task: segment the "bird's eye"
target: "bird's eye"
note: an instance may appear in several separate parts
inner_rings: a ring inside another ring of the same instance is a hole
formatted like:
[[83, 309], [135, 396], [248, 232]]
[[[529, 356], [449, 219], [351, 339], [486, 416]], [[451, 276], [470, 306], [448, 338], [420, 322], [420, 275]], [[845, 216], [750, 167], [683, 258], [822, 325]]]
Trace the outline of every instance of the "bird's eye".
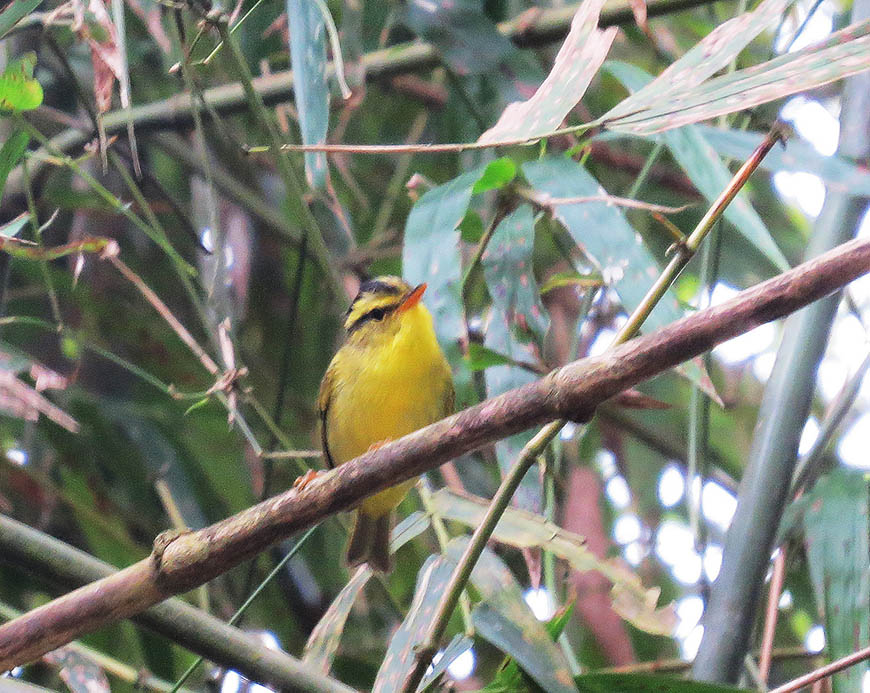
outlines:
[[382, 308], [378, 308], [371, 310], [368, 314], [372, 319], [377, 320], [382, 320], [386, 314], [386, 310]]

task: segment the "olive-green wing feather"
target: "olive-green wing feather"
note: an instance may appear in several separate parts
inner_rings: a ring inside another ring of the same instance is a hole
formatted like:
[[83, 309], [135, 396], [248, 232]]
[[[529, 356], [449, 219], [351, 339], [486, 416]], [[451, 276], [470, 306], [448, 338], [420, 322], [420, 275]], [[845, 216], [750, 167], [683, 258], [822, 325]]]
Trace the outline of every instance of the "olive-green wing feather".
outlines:
[[335, 463], [331, 455], [328, 445], [328, 414], [330, 401], [335, 385], [335, 370], [333, 361], [328, 368], [321, 382], [317, 401], [320, 419], [321, 439], [326, 464], [331, 469], [336, 467]]

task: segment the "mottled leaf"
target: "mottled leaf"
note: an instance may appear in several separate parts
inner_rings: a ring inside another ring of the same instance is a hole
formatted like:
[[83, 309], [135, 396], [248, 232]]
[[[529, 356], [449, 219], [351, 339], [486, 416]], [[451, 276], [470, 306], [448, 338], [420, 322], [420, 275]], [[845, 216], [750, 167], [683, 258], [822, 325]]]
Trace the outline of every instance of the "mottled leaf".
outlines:
[[[808, 495], [810, 504], [805, 508], [804, 525], [810, 574], [817, 602], [824, 618], [827, 652], [830, 659], [837, 659], [870, 645], [870, 542], [870, 487], [863, 471], [835, 468], [832, 472], [818, 481]], [[834, 693], [860, 690], [868, 665], [866, 660], [832, 677]]]
[[[479, 635], [514, 659], [520, 668], [548, 693], [576, 693], [568, 663], [562, 651], [556, 646], [543, 623], [537, 620], [522, 596], [521, 587], [505, 564], [490, 549], [485, 549], [472, 572], [471, 581], [483, 599], [472, 611], [472, 620]], [[458, 558], [467, 545], [468, 537], [461, 537], [452, 541], [448, 553]]]
[[0, 14], [0, 40], [6, 34], [22, 19], [36, 9], [43, 0], [13, 0]]
[[[498, 670], [495, 676], [485, 688], [480, 693], [513, 693], [524, 690], [523, 674], [516, 662], [511, 657], [507, 657]], [[573, 602], [553, 616], [545, 625], [545, 629], [552, 640], [556, 641], [573, 613]]]
[[751, 693], [751, 689], [744, 689], [724, 685], [699, 682], [678, 678], [671, 675], [659, 674], [592, 674], [579, 675], [575, 680], [580, 693], [736, 693]]
[[[828, 156], [821, 154], [808, 142], [795, 137], [788, 140], [784, 147], [776, 146], [762, 160], [759, 167], [769, 171], [798, 171], [811, 173], [820, 177], [825, 183], [829, 191], [859, 196], [870, 196], [870, 170], [847, 160], [836, 154]], [[699, 124], [694, 126], [705, 140], [721, 155], [738, 160], [746, 160], [765, 138], [766, 133], [762, 133], [720, 128]]]
[[22, 131], [14, 131], [3, 144], [2, 148], [0, 148], [0, 200], [2, 200], [3, 193], [8, 176], [11, 171], [18, 163], [25, 151], [29, 142], [29, 135]]
[[458, 342], [465, 337], [464, 312], [461, 296], [461, 261], [458, 227], [466, 215], [473, 193], [474, 186], [484, 173], [486, 166], [480, 166], [428, 191], [416, 202], [406, 221], [402, 257], [403, 275], [411, 284], [428, 283], [428, 288], [424, 301], [433, 316], [437, 337], [452, 367], [457, 396], [457, 406], [463, 406], [473, 401], [470, 372], [462, 356]]
[[99, 113], [104, 113], [111, 109], [112, 94], [115, 81], [125, 79], [125, 60], [120, 51], [117, 30], [102, 0], [88, 0], [87, 9], [75, 19], [74, 28], [79, 38], [87, 42], [90, 48], [94, 79], [94, 96]]
[[35, 53], [28, 53], [9, 63], [2, 75], [0, 75], [0, 110], [23, 111], [36, 109], [43, 102], [43, 91], [41, 86], [33, 77], [33, 72], [36, 61]]
[[629, 115], [649, 107], [653, 103], [667, 104], [673, 94], [699, 85], [717, 72], [731, 63], [737, 56], [756, 36], [775, 22], [795, 0], [763, 0], [755, 10], [741, 14], [719, 25], [684, 55], [661, 73], [654, 81], [621, 102], [605, 115], [604, 119], [608, 121]]
[[111, 689], [106, 675], [101, 668], [92, 661], [73, 649], [63, 647], [53, 651], [43, 656], [44, 662], [59, 668], [59, 675], [71, 693], [110, 693]]
[[[301, 135], [303, 144], [321, 144], [325, 142], [329, 119], [329, 89], [326, 77], [327, 56], [326, 51], [326, 28], [324, 18], [316, 3], [303, 0], [286, 0], [286, 8], [289, 26], [289, 37], [291, 61], [294, 76], [293, 85], [295, 103], [298, 114]], [[304, 156], [306, 177], [312, 188], [323, 189], [327, 181], [327, 160], [324, 152], [306, 152]]]
[[[313, 630], [304, 648], [303, 661], [326, 674], [330, 670], [351, 609], [362, 589], [373, 574], [369, 566], [362, 566], [354, 572], [351, 578], [327, 609]], [[429, 525], [428, 517], [424, 513], [416, 512], [406, 518], [393, 529], [391, 540], [391, 552], [395, 553], [403, 545], [423, 532]]]
[[419, 572], [413, 601], [404, 620], [391, 639], [372, 689], [372, 693], [385, 693], [398, 690], [408, 671], [414, 664], [416, 657], [416, 648], [434, 617], [436, 607], [446, 587], [455, 566], [454, 562], [441, 555], [428, 557]]
[[[540, 345], [549, 323], [544, 307], [541, 303], [532, 269], [532, 257], [534, 246], [534, 214], [530, 205], [522, 205], [499, 223], [481, 259], [487, 286], [492, 302], [484, 343], [487, 349], [505, 355], [511, 360], [535, 364], [539, 362]], [[494, 365], [485, 372], [487, 397], [492, 397], [535, 380], [537, 375], [515, 365]], [[542, 491], [538, 471], [535, 467], [529, 471], [514, 496], [514, 502], [520, 507], [534, 511], [541, 509]], [[502, 473], [506, 474], [533, 433], [528, 431], [497, 441], [495, 445], [496, 456]]]
[[[663, 132], [662, 138], [677, 162], [686, 173], [699, 191], [710, 202], [715, 201], [731, 180], [731, 174], [716, 152], [693, 125]], [[724, 210], [725, 217], [779, 272], [789, 269], [788, 261], [774, 241], [761, 218], [752, 206], [745, 191], [741, 191]], [[640, 68], [623, 62], [609, 62], [607, 68], [626, 88], [635, 93], [651, 81], [652, 77]]]
[[495, 125], [480, 136], [479, 142], [507, 141], [537, 137], [558, 128], [568, 113], [581, 99], [605, 58], [616, 35], [616, 26], [601, 31], [597, 28], [598, 18], [605, 0], [585, 0], [573, 18], [571, 28], [556, 57], [553, 68], [533, 96], [526, 101], [510, 103]]
[[[604, 201], [578, 204], [553, 204], [554, 217], [564, 226], [575, 242], [599, 268], [604, 282], [615, 290], [627, 312], [631, 313], [640, 303], [661, 272], [658, 263], [644, 244], [641, 236], [628, 223], [621, 209]], [[536, 161], [523, 164], [522, 173], [536, 190], [553, 198], [570, 198], [580, 196], [607, 196], [606, 192], [597, 180], [578, 163], [564, 157], [546, 157]], [[669, 291], [658, 303], [644, 323], [643, 331], [653, 331], [683, 316], [675, 296]], [[715, 402], [720, 400], [705, 370], [694, 360], [682, 365], [678, 370], [700, 386]]]
[[[601, 119], [608, 129], [639, 134], [651, 134], [725, 114], [750, 108], [795, 93], [812, 89], [866, 70], [870, 67], [870, 20], [848, 27], [831, 35], [824, 41], [799, 51], [782, 55], [770, 61], [712, 79], [695, 87], [679, 86], [664, 99], [656, 92], [648, 94], [649, 101], [640, 101], [634, 110], [616, 118], [610, 112]], [[648, 88], [655, 86], [655, 80]]]
[[[542, 548], [569, 562], [576, 571], [597, 571], [611, 582], [615, 610], [624, 618], [640, 629], [656, 634], [670, 635], [677, 623], [672, 606], [657, 607], [660, 592], [659, 588], [644, 588], [639, 577], [618, 559], [600, 559], [587, 549], [583, 537], [567, 531], [538, 515], [510, 507], [497, 525], [493, 535], [497, 541], [519, 548]], [[440, 516], [474, 528], [481, 522], [487, 505], [479, 499], [458, 495], [447, 489], [440, 489], [433, 497], [433, 505]]]

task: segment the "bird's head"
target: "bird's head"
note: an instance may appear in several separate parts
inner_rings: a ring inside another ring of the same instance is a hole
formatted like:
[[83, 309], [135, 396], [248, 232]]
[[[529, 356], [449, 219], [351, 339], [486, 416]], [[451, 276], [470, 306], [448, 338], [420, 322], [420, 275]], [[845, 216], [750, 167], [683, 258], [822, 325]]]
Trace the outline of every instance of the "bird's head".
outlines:
[[364, 343], [375, 339], [395, 336], [402, 326], [415, 322], [419, 312], [426, 313], [420, 302], [426, 287], [426, 283], [413, 287], [398, 276], [380, 276], [362, 283], [357, 296], [352, 303], [347, 312], [344, 326], [348, 333], [349, 340]]

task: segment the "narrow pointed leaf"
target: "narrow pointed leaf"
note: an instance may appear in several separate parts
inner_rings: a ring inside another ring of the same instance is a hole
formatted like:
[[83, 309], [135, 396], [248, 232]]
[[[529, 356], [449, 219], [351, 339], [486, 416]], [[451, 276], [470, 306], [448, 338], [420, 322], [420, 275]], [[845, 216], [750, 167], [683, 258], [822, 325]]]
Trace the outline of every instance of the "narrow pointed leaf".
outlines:
[[[662, 133], [663, 140], [680, 166], [684, 170], [698, 190], [711, 203], [716, 200], [732, 178], [731, 174], [714, 149], [694, 126], [689, 125]], [[774, 241], [761, 218], [752, 206], [745, 192], [741, 191], [725, 209], [724, 216], [779, 272], [789, 269], [788, 261]], [[614, 61], [607, 64], [607, 69], [630, 91], [636, 93], [651, 81], [652, 77], [640, 68], [623, 62]]]
[[[493, 300], [484, 341], [485, 347], [493, 352], [503, 354], [513, 360], [535, 364], [540, 361], [540, 347], [549, 322], [539, 296], [532, 268], [532, 256], [534, 245], [534, 214], [530, 205], [522, 205], [499, 223], [481, 260], [488, 291]], [[485, 372], [487, 396], [492, 397], [535, 380], [535, 374], [515, 365], [494, 365]], [[522, 449], [532, 436], [532, 432], [528, 431], [495, 442], [495, 451], [502, 474], [508, 472]], [[514, 502], [520, 507], [534, 511], [541, 509], [542, 489], [537, 469], [533, 469], [527, 474], [514, 497]]]
[[[637, 575], [633, 573], [620, 561], [599, 558], [586, 548], [584, 538], [566, 530], [538, 515], [509, 507], [497, 525], [493, 535], [496, 540], [518, 548], [542, 548], [569, 562], [576, 571], [597, 571], [611, 582], [614, 607], [620, 615], [637, 627], [651, 633], [668, 635], [672, 633], [677, 621], [672, 606], [658, 607], [659, 588], [645, 588]], [[433, 497], [433, 503], [439, 515], [470, 527], [479, 526], [487, 506], [478, 499], [458, 495], [447, 489], [440, 489]]]
[[43, 0], [13, 0], [0, 14], [0, 40], [6, 34], [22, 19], [36, 9]]
[[509, 104], [495, 125], [481, 135], [478, 142], [495, 142], [538, 137], [558, 128], [566, 116], [581, 99], [605, 58], [616, 35], [616, 26], [601, 31], [597, 28], [598, 18], [605, 0], [585, 0], [573, 18], [571, 28], [556, 57], [553, 68], [533, 96], [526, 101]]
[[418, 687], [418, 691], [423, 691], [440, 677], [447, 669], [453, 661], [472, 647], [473, 643], [471, 639], [465, 636], [457, 634], [443, 651], [438, 659], [431, 666]]
[[0, 149], [0, 200], [2, 200], [3, 193], [8, 176], [11, 171], [18, 163], [25, 151], [29, 142], [29, 135], [22, 131], [15, 131], [8, 138]]
[[743, 110], [796, 93], [819, 87], [826, 84], [870, 69], [870, 20], [848, 27], [833, 34], [824, 41], [796, 52], [783, 55], [764, 63], [715, 78], [696, 87], [682, 89], [668, 94], [665, 100], [656, 95], [649, 101], [638, 103], [633, 111], [614, 118], [612, 112], [601, 118], [606, 127], [612, 130], [642, 134], [651, 134], [712, 118], [720, 115]]
[[[361, 591], [373, 574], [366, 565], [356, 571], [327, 609], [313, 630], [304, 648], [303, 661], [319, 670], [325, 674], [329, 673], [343, 633], [346, 621], [355, 602]], [[424, 513], [416, 512], [406, 518], [393, 529], [391, 539], [391, 551], [394, 552], [424, 531], [429, 525], [429, 520]]]
[[653, 82], [621, 102], [604, 116], [605, 121], [616, 119], [644, 109], [653, 103], [667, 103], [674, 94], [699, 85], [717, 72], [731, 63], [737, 56], [756, 36], [775, 22], [794, 0], [764, 0], [754, 11], [744, 13], [721, 24], [679, 59], [662, 72]]
[[[828, 190], [858, 196], [870, 196], [870, 171], [836, 154], [828, 156], [819, 153], [814, 146], [804, 140], [794, 137], [787, 141], [785, 147], [774, 147], [762, 161], [759, 168], [770, 171], [798, 171], [810, 173], [818, 176], [824, 181]], [[745, 160], [761, 143], [765, 137], [764, 133], [719, 128], [701, 124], [695, 126], [701, 135], [720, 155], [738, 160]]]

